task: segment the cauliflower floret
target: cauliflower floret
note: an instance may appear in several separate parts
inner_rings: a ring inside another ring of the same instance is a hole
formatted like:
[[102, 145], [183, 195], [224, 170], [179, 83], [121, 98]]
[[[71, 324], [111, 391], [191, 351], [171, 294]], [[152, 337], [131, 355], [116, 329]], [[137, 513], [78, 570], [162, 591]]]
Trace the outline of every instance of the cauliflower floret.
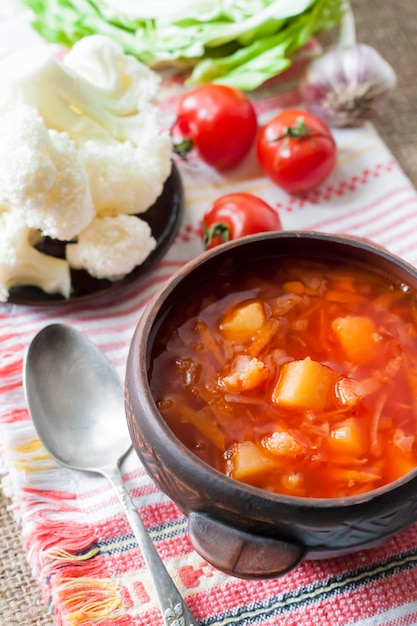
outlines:
[[0, 62], [0, 112], [7, 111], [23, 103], [36, 108], [43, 119], [46, 127], [58, 131], [66, 131], [80, 152], [88, 172], [93, 199], [98, 214], [139, 213], [148, 209], [156, 200], [171, 169], [172, 144], [168, 133], [160, 131], [157, 120], [157, 110], [153, 103], [160, 81], [160, 77], [132, 56], [125, 54], [120, 46], [104, 35], [92, 35], [79, 41], [61, 62], [56, 58], [54, 50], [41, 46], [13, 53]]
[[[147, 93], [150, 82], [148, 77], [150, 70], [146, 71], [146, 77], [139, 61], [124, 54], [121, 48], [108, 37], [101, 35], [98, 46], [94, 34], [77, 43], [64, 61], [58, 60], [55, 49], [40, 45], [15, 51], [0, 61], [0, 113], [24, 104], [35, 107], [44, 120], [47, 127], [67, 132], [77, 145], [91, 138], [112, 143], [129, 140], [138, 143], [146, 121], [142, 117], [142, 109], [151, 105], [159, 79], [155, 76], [155, 86]], [[89, 49], [90, 73], [80, 59], [82, 53], [86, 54]], [[102, 76], [98, 78], [100, 64], [102, 68]]]
[[121, 279], [138, 265], [142, 264], [156, 245], [156, 240], [152, 237], [150, 226], [144, 221], [134, 216], [121, 214], [113, 217], [96, 217], [79, 236], [77, 243], [71, 243], [66, 246], [66, 257], [71, 267], [75, 269], [84, 269], [92, 276], [100, 279], [105, 278], [114, 281]]
[[2, 165], [0, 169], [0, 204], [21, 215], [28, 226], [56, 239], [65, 240], [71, 239], [87, 226], [95, 214], [86, 170], [74, 143], [65, 132], [61, 133], [46, 128], [42, 119], [34, 108], [23, 105], [14, 110], [6, 113], [0, 119], [0, 158]]
[[130, 108], [132, 113], [155, 98], [161, 81], [161, 77], [132, 55], [126, 54], [118, 43], [101, 34], [96, 34], [83, 38], [75, 43], [63, 60], [64, 66], [73, 70], [76, 74], [112, 95], [119, 108], [125, 110]]
[[0, 115], [0, 156], [4, 165], [0, 171], [0, 202], [18, 216], [23, 217], [27, 225], [54, 239], [76, 240], [66, 246], [68, 260], [72, 267], [85, 270], [94, 277], [118, 280], [144, 261], [156, 245], [148, 224], [131, 215], [146, 211], [157, 199], [170, 172], [172, 148], [169, 134], [160, 132], [157, 120], [157, 111], [152, 103], [161, 79], [110, 39], [102, 35], [83, 38], [60, 62], [52, 47], [36, 46], [29, 50], [17, 51], [0, 61]]
[[98, 137], [85, 140], [78, 135], [77, 142], [89, 176], [94, 205], [97, 215], [135, 214], [144, 212], [154, 203], [162, 191], [163, 185], [171, 170], [172, 143], [168, 133], [161, 133], [158, 126], [156, 109], [150, 104], [156, 96], [160, 81], [160, 77], [132, 56], [124, 53], [120, 45], [112, 41], [103, 35], [94, 35], [80, 40], [64, 58], [64, 64], [86, 80], [106, 91], [107, 96], [113, 98], [124, 115], [134, 115], [141, 132], [136, 132], [128, 139], [115, 143], [104, 142]]
[[80, 153], [88, 173], [93, 201], [97, 215], [135, 214], [145, 212], [157, 199], [162, 191], [164, 183], [171, 170], [171, 142], [169, 136], [165, 134], [158, 134], [156, 122], [150, 115], [149, 124], [144, 128], [139, 145], [135, 146], [130, 142], [126, 142], [115, 145], [103, 144], [96, 141], [88, 141], [80, 147]]
[[36, 286], [48, 293], [60, 293], [67, 299], [70, 295], [71, 283], [69, 263], [65, 260], [44, 254], [34, 248], [33, 244], [36, 240], [38, 233], [31, 230], [21, 217], [8, 210], [1, 210], [0, 215], [0, 301], [4, 303], [8, 299], [10, 289], [15, 286]]

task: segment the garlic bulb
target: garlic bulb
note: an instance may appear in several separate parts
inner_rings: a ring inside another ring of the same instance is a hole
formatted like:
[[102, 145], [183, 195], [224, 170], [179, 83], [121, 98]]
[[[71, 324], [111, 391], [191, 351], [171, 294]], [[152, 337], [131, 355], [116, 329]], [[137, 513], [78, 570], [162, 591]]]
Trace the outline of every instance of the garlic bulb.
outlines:
[[375, 49], [365, 44], [354, 44], [346, 46], [337, 46], [311, 62], [301, 80], [300, 85], [301, 94], [308, 109], [333, 127], [359, 126], [366, 120], [372, 119], [376, 114], [379, 105], [396, 86], [396, 75], [392, 68]]

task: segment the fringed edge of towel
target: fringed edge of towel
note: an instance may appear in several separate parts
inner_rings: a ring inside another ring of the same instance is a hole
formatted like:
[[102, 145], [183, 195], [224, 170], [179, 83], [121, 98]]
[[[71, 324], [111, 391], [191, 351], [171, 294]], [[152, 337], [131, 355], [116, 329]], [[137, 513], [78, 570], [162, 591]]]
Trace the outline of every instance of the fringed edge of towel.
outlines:
[[3, 458], [2, 469], [7, 468], [7, 473], [2, 476], [1, 487], [11, 500], [11, 509], [17, 522], [21, 525], [23, 544], [33, 574], [40, 586], [43, 598], [58, 626], [91, 626], [96, 623], [108, 626], [127, 626], [133, 623], [124, 605], [122, 589], [112, 580], [92, 527], [87, 521], [77, 502], [76, 472], [61, 467], [48, 454], [39, 440], [25, 405], [21, 379], [23, 361], [21, 345], [16, 345], [15, 350], [2, 355], [0, 366], [0, 377], [2, 390], [7, 389], [14, 406], [7, 405], [3, 399], [0, 405], [0, 437]]

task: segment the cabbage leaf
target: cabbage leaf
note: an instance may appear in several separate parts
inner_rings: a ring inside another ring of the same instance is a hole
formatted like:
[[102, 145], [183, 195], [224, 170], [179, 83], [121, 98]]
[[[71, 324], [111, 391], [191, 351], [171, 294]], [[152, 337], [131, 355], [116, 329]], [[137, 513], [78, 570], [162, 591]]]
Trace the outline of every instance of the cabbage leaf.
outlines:
[[134, 55], [152, 68], [174, 67], [190, 70], [188, 84], [211, 82], [227, 84], [243, 90], [252, 90], [290, 66], [292, 54], [308, 42], [311, 37], [332, 27], [342, 19], [344, 0], [50, 0], [20, 0], [24, 5], [32, 9], [34, 27], [45, 40], [70, 47], [82, 37], [98, 33], [110, 36], [121, 45], [126, 52]]

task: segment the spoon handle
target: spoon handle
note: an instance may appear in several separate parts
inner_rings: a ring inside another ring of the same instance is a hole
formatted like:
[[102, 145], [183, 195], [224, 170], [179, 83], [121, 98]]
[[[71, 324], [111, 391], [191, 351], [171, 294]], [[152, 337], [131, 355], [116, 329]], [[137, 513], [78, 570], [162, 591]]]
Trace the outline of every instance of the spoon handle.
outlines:
[[152, 579], [165, 625], [170, 626], [181, 624], [185, 626], [198, 626], [197, 622], [190, 613], [182, 597], [157, 551], [122, 480], [119, 466], [99, 470], [109, 480], [116, 492], [131, 526], [132, 530], [141, 550], [144, 559]]

